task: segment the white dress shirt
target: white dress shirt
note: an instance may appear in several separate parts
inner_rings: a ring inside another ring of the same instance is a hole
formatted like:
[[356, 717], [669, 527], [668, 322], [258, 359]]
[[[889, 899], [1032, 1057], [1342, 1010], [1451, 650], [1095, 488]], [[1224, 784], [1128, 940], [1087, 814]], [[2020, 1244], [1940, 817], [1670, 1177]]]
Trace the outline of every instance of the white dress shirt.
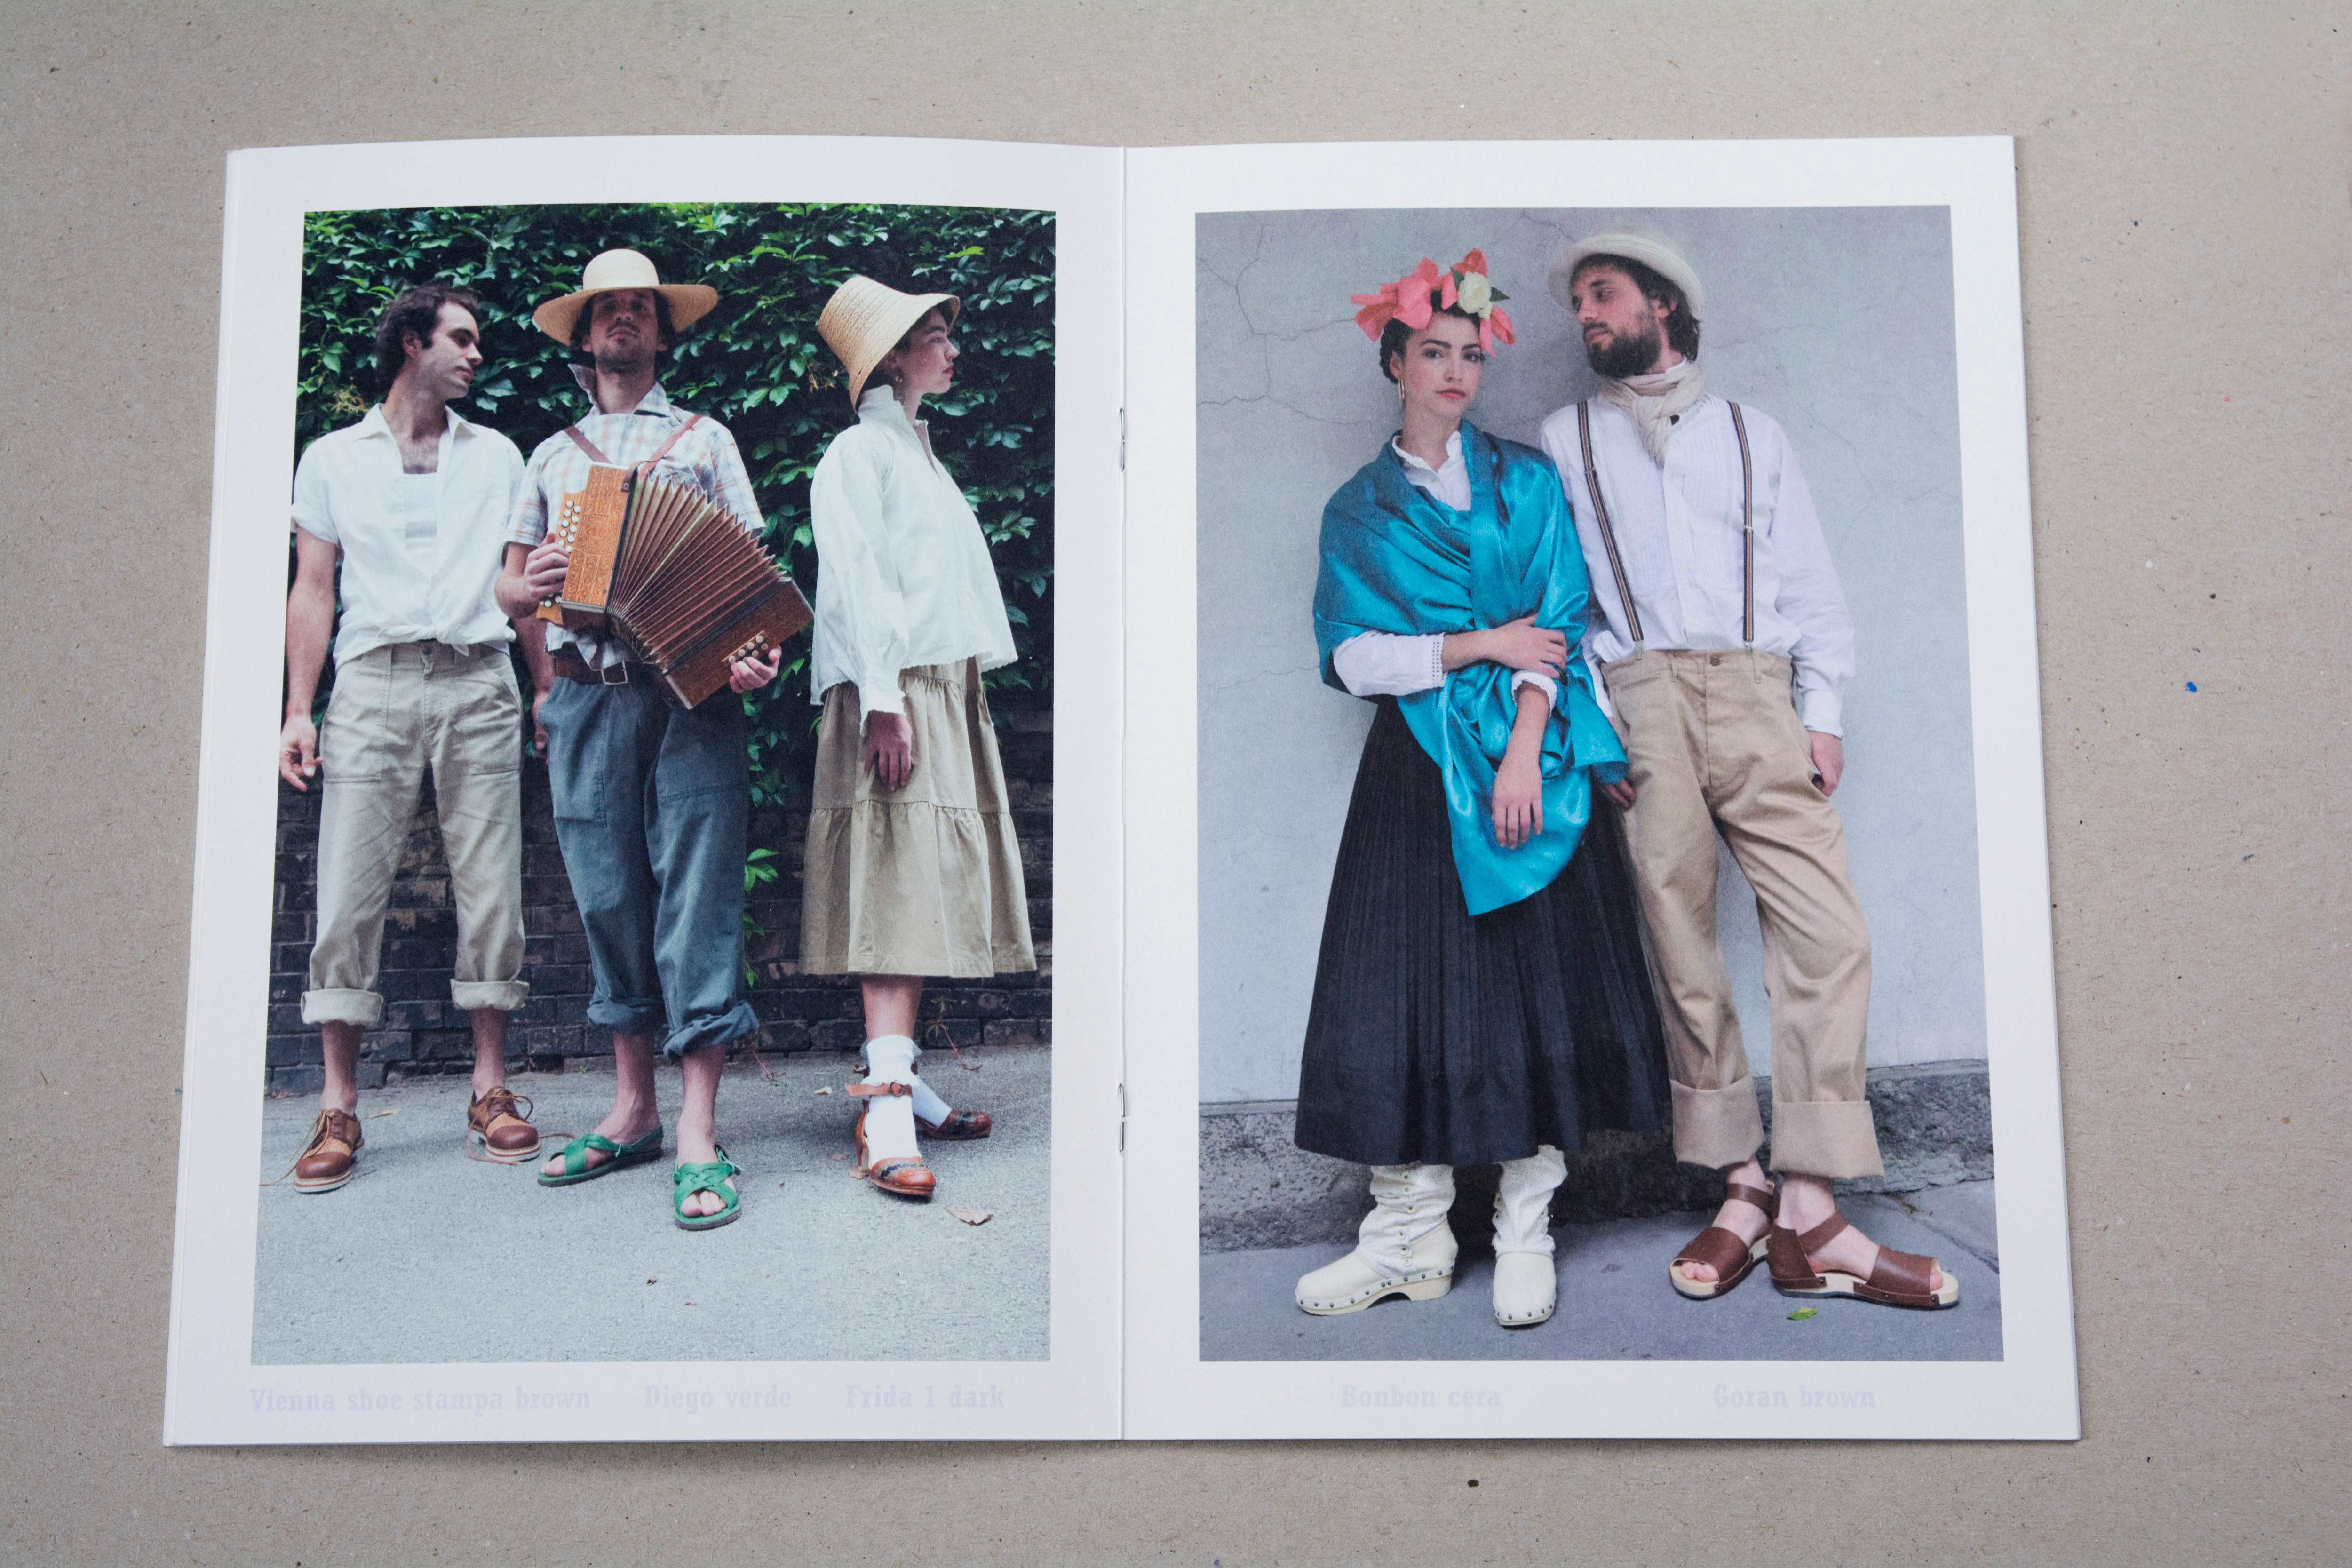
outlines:
[[983, 671], [1012, 663], [1015, 657], [1011, 629], [985, 537], [964, 493], [932, 454], [926, 423], [910, 422], [894, 391], [886, 386], [866, 390], [857, 405], [858, 422], [833, 439], [812, 479], [811, 509], [819, 567], [812, 653], [812, 698], [820, 704], [829, 688], [847, 680], [857, 688], [861, 714], [902, 712], [901, 670], [977, 657]]
[[[1742, 645], [1742, 469], [1738, 439], [1726, 401], [1710, 394], [1679, 417], [1663, 467], [1651, 458], [1630, 415], [1595, 398], [1590, 414], [1596, 469], [1648, 648], [1739, 648]], [[1804, 478], [1783, 431], [1769, 416], [1742, 404], [1754, 469], [1755, 647], [1789, 658], [1794, 667], [1795, 704], [1806, 730], [1842, 734], [1842, 693], [1855, 667], [1852, 623]], [[1584, 477], [1576, 407], [1572, 404], [1548, 417], [1539, 440], [1563, 477], [1593, 585], [1585, 647], [1594, 664], [1630, 657], [1636, 650]]]
[[[1344, 641], [1333, 652], [1333, 668], [1350, 693], [1361, 697], [1399, 696], [1444, 685], [1447, 674], [1443, 662], [1444, 634], [1421, 635], [1364, 632]], [[1448, 439], [1445, 462], [1435, 469], [1393, 440], [1391, 447], [1401, 461], [1411, 482], [1457, 511], [1468, 511], [1474, 501], [1458, 429]], [[1514, 671], [1513, 691], [1522, 685], [1535, 685], [1544, 692], [1548, 703], [1557, 706], [1557, 685], [1549, 678], [1534, 671]]]
[[434, 474], [406, 476], [397, 440], [379, 405], [356, 424], [321, 436], [301, 454], [294, 480], [291, 525], [340, 549], [341, 615], [333, 647], [338, 666], [385, 644], [431, 640], [465, 647], [502, 643], [511, 638], [509, 624], [490, 591], [503, 562], [507, 521], [525, 472], [520, 453], [507, 437], [446, 410]]
[[[763, 532], [764, 521], [733, 436], [721, 423], [703, 416], [671, 447], [653, 471], [657, 478], [690, 486], [726, 510], [756, 539]], [[527, 480], [513, 513], [509, 542], [535, 547], [546, 534], [548, 519], [564, 495], [585, 487], [593, 461], [569, 436], [560, 430], [541, 442], [530, 457]], [[651, 458], [690, 416], [671, 404], [658, 381], [634, 409], [622, 413], [601, 413], [593, 405], [576, 423], [580, 431], [612, 464], [630, 468]], [[627, 650], [620, 639], [550, 625], [545, 635], [551, 650], [571, 644], [592, 668], [605, 668], [625, 662]]]

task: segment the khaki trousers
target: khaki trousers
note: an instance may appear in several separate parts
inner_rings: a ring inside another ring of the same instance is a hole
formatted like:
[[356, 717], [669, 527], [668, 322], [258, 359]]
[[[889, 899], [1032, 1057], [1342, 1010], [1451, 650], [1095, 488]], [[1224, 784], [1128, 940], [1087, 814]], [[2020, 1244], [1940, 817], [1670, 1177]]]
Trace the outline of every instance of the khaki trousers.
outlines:
[[372, 1026], [381, 1020], [384, 998], [375, 991], [386, 908], [427, 767], [431, 772], [458, 930], [451, 999], [459, 1009], [520, 1007], [530, 988], [519, 978], [525, 954], [521, 912], [520, 701], [504, 644], [465, 650], [432, 642], [379, 647], [339, 667], [320, 740], [322, 793], [317, 851], [318, 929], [301, 1013], [306, 1023], [339, 1022]]
[[1719, 832], [1756, 896], [1771, 1018], [1774, 1169], [1831, 1179], [1884, 1173], [1864, 1083], [1870, 977], [1870, 938], [1848, 874], [1842, 822], [1813, 780], [1809, 742], [1793, 708], [1789, 660], [1742, 650], [1650, 651], [1603, 667], [1602, 676], [1617, 712], [1636, 796], [1627, 834], [1654, 960], [1669, 1068], [1677, 1159], [1720, 1169], [1742, 1163], [1760, 1149], [1764, 1132], [1717, 930], [1715, 838]]

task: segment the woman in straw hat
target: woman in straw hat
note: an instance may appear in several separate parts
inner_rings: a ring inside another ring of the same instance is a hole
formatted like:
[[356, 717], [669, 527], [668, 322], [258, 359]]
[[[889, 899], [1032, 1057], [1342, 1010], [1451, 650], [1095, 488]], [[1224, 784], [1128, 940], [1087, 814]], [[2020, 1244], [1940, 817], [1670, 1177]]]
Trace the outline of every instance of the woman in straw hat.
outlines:
[[917, 1150], [917, 1129], [943, 1139], [983, 1138], [992, 1126], [985, 1113], [952, 1109], [915, 1074], [915, 1027], [925, 976], [972, 977], [1034, 969], [1021, 861], [981, 673], [1014, 660], [1012, 634], [986, 542], [960, 487], [933, 454], [920, 402], [951, 388], [958, 351], [950, 336], [961, 301], [947, 294], [910, 295], [858, 275], [839, 288], [820, 315], [818, 330], [843, 364], [857, 422], [833, 440], [814, 474], [811, 504], [819, 565], [811, 692], [823, 710], [804, 880], [802, 954], [804, 973], [860, 975], [866, 1043], [855, 1136], [860, 1173], [888, 1193], [928, 1199], [936, 1181]]
[[1545, 1321], [1557, 1301], [1549, 1205], [1586, 1131], [1601, 1127], [1649, 1131], [1666, 1114], [1663, 1056], [1624, 858], [1612, 831], [1588, 832], [1593, 781], [1620, 778], [1626, 764], [1579, 651], [1589, 580], [1555, 468], [1541, 453], [1479, 430], [1464, 418], [1494, 347], [1513, 338], [1478, 250], [1442, 273], [1432, 261], [1354, 303], [1399, 398], [1402, 430], [1332, 497], [1323, 513], [1314, 621], [1326, 683], [1376, 702], [1337, 858], [1303, 1053], [1295, 1141], [1307, 1151], [1370, 1165], [1372, 1206], [1353, 1252], [1297, 1281], [1297, 1304], [1316, 1315], [1354, 1312], [1391, 1295], [1427, 1300], [1449, 1290], [1457, 1248], [1447, 1222], [1457, 1164], [1500, 1163], [1495, 1217], [1494, 1316], [1507, 1328]]

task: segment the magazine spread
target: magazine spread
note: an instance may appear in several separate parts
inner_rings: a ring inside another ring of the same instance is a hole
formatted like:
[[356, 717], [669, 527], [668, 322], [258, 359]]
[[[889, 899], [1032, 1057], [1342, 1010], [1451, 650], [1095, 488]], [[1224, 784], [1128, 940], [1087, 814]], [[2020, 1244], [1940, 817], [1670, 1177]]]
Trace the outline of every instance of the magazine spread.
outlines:
[[198, 854], [165, 1441], [176, 1444], [616, 1439], [1420, 1436], [2074, 1436], [2077, 1428], [2054, 1038], [2011, 156], [2008, 141], [1325, 145], [1139, 150], [816, 138], [635, 138], [252, 150], [229, 163]]

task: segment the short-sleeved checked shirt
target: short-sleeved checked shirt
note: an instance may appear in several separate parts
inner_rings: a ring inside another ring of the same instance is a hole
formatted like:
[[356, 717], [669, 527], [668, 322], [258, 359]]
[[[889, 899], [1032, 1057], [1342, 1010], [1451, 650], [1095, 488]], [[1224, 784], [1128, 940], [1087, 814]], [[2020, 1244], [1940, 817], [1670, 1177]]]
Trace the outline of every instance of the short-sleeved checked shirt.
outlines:
[[[700, 419], [662, 458], [654, 473], [667, 480], [690, 484], [734, 515], [757, 538], [765, 523], [734, 438], [724, 426], [706, 416]], [[541, 443], [530, 457], [509, 538], [511, 542], [535, 547], [546, 534], [548, 516], [565, 494], [584, 487], [592, 461], [569, 436], [560, 431]], [[690, 416], [673, 407], [658, 382], [635, 409], [624, 415], [591, 411], [576, 422], [580, 432], [613, 463], [629, 468], [650, 458]], [[551, 626], [547, 633], [550, 648], [574, 643], [588, 664], [599, 668], [621, 662], [626, 657], [617, 642]]]

